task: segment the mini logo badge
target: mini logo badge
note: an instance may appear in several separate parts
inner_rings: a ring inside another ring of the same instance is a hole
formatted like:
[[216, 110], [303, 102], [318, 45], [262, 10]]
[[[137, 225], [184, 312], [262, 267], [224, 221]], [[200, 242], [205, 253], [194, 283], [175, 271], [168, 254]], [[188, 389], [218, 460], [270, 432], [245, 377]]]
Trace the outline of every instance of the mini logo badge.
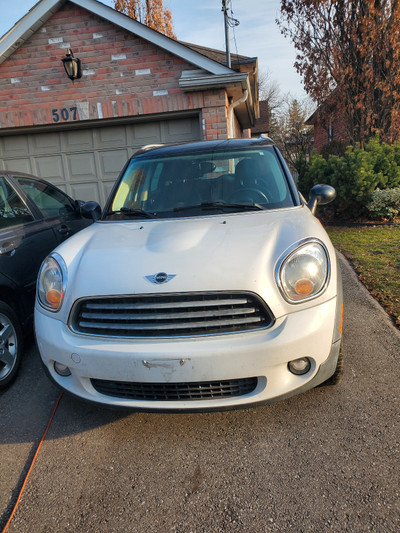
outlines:
[[154, 275], [145, 276], [147, 280], [148, 280], [153, 283], [158, 284], [162, 284], [167, 282], [174, 278], [177, 275], [168, 275], [168, 274], [164, 272], [160, 272]]

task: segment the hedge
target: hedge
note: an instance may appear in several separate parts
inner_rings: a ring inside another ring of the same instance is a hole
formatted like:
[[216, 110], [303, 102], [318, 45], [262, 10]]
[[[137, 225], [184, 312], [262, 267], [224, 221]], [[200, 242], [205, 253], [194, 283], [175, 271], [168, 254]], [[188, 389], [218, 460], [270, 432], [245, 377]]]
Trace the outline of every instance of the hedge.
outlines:
[[377, 189], [392, 189], [400, 186], [400, 141], [391, 145], [380, 142], [379, 135], [371, 139], [364, 149], [348, 146], [343, 156], [329, 155], [326, 159], [321, 155], [314, 153], [311, 158], [310, 162], [305, 162], [304, 157], [299, 158], [298, 165], [299, 176], [298, 185], [304, 196], [308, 198], [308, 193], [312, 186], [318, 183], [324, 183], [332, 185], [337, 190], [337, 198], [334, 204], [335, 214], [350, 218], [357, 218], [361, 216], [368, 216], [369, 211], [367, 207], [372, 199], [372, 193]]

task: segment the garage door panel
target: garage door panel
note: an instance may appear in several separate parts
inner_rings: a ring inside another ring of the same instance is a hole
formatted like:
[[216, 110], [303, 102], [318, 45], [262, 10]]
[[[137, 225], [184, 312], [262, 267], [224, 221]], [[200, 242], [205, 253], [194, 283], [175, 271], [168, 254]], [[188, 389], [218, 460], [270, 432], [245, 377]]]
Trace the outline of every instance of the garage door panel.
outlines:
[[36, 157], [35, 159], [36, 173], [42, 178], [50, 181], [56, 184], [64, 181], [64, 173], [62, 157], [61, 155], [52, 155], [54, 156], [42, 157]]
[[126, 162], [128, 158], [128, 151], [125, 149], [121, 150], [99, 152], [99, 156], [100, 172], [103, 178], [117, 177], [121, 171]]
[[127, 141], [126, 126], [120, 126], [116, 127], [100, 128], [94, 131], [95, 141], [97, 147], [100, 148], [124, 147], [127, 145]]
[[159, 122], [151, 122], [153, 123], [141, 124], [137, 124], [129, 128], [128, 135], [128, 144], [138, 147], [148, 144], [159, 143], [161, 142], [161, 130]]
[[35, 172], [32, 168], [31, 162], [30, 158], [12, 159], [10, 159], [4, 158], [4, 169], [9, 170], [31, 174]]
[[199, 127], [198, 121], [194, 121], [193, 119], [182, 119], [178, 121], [167, 121], [162, 124], [162, 142], [177, 142], [193, 140], [199, 138], [199, 132], [197, 131]]
[[97, 176], [96, 169], [94, 153], [89, 153], [67, 154], [66, 156], [68, 175], [68, 177], [71, 182], [76, 181], [97, 181]]
[[8, 137], [3, 137], [3, 144], [4, 156], [9, 158], [14, 157], [21, 157], [25, 156], [30, 153], [29, 147], [28, 136], [12, 136]]
[[93, 131], [90, 129], [86, 130], [75, 130], [68, 132], [63, 132], [62, 137], [62, 149], [67, 152], [78, 151], [93, 150], [94, 146]]
[[42, 154], [50, 154], [59, 153], [61, 150], [61, 141], [59, 133], [43, 133], [39, 135], [31, 135], [28, 137], [30, 146], [29, 153]]
[[99, 203], [104, 203], [101, 197], [99, 189], [99, 184], [95, 183], [84, 183], [80, 184], [71, 184], [71, 195], [74, 199], [86, 201], [95, 201]]

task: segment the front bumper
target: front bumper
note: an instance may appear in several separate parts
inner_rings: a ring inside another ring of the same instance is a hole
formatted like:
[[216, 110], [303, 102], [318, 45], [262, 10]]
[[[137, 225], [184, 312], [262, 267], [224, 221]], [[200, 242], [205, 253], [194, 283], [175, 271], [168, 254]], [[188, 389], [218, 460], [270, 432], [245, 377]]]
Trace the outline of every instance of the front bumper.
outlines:
[[[53, 317], [43, 313], [38, 306], [35, 311], [36, 337], [43, 362], [52, 379], [62, 388], [81, 398], [99, 403], [142, 410], [176, 410], [185, 411], [235, 408], [274, 401], [302, 392], [318, 385], [330, 377], [335, 369], [340, 347], [340, 340], [334, 338], [337, 298], [308, 309], [293, 312], [277, 320], [271, 328], [252, 332], [197, 337], [158, 339], [113, 339], [75, 334], [63, 323]], [[143, 383], [177, 383], [243, 379], [257, 377], [257, 385], [253, 391], [246, 395], [197, 400], [143, 400], [120, 398], [99, 393], [92, 385], [91, 379]], [[311, 361], [311, 369], [307, 374], [300, 376], [292, 374], [288, 369], [288, 361], [307, 356]], [[70, 367], [71, 375], [66, 377], [59, 376], [54, 369], [54, 361]]]

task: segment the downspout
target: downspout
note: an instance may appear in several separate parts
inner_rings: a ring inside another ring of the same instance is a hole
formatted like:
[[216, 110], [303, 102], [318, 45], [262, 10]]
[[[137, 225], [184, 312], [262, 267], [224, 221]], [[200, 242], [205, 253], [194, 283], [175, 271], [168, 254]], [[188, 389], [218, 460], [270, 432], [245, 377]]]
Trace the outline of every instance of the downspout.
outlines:
[[233, 138], [234, 136], [234, 109], [239, 105], [243, 103], [247, 100], [249, 94], [247, 89], [245, 89], [244, 92], [243, 96], [239, 99], [231, 104], [228, 108], [229, 118], [229, 129], [228, 138]]

